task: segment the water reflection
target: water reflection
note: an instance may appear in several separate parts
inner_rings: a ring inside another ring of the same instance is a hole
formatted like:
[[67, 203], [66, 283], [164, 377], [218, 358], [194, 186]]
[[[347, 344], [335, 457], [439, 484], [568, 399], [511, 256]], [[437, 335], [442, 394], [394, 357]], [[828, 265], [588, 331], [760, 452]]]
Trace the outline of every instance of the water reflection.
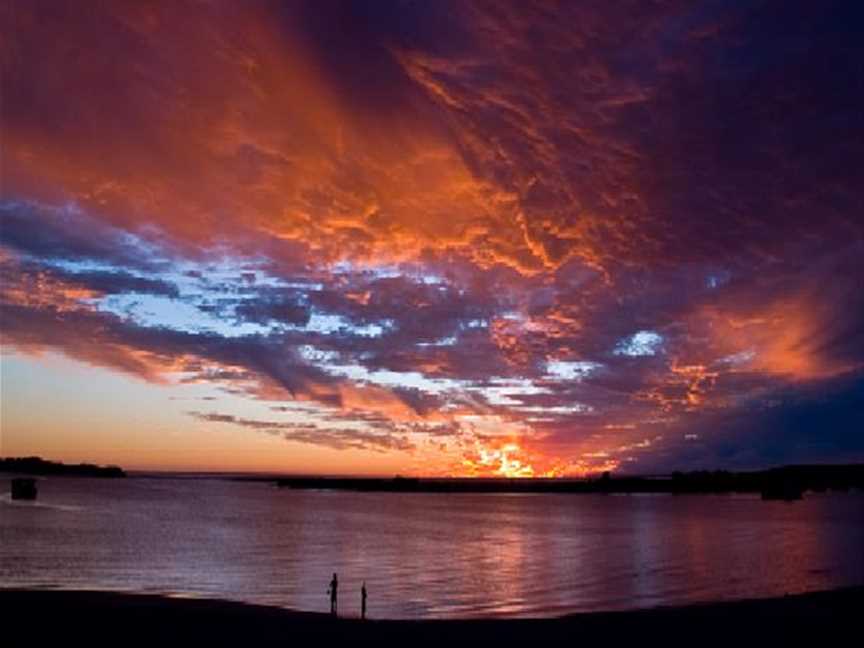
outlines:
[[748, 497], [385, 494], [281, 491], [268, 485], [209, 480], [126, 480], [122, 482], [52, 479], [41, 484], [41, 506], [23, 507], [0, 501], [0, 581], [6, 586], [90, 587], [214, 596], [321, 611], [327, 610], [326, 588], [333, 571], [340, 573], [340, 612], [359, 615], [361, 583], [367, 581], [371, 617], [420, 617], [552, 615], [583, 610], [614, 609], [715, 599], [773, 595], [864, 582], [864, 496], [819, 495], [791, 504]]

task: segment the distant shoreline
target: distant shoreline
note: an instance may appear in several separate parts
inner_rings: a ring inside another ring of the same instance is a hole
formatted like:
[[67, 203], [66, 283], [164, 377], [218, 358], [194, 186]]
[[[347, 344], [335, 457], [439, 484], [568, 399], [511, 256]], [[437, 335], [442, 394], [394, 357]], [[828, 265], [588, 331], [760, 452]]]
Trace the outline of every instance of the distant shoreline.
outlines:
[[45, 476], [80, 477], [103, 478], [123, 478], [127, 476], [124, 470], [117, 466], [101, 466], [87, 463], [71, 464], [47, 460], [37, 457], [12, 457], [4, 458], [0, 457], [0, 472], [14, 475]]
[[607, 472], [598, 478], [584, 479], [546, 478], [510, 479], [480, 478], [428, 478], [396, 477], [391, 479], [377, 478], [352, 478], [300, 477], [275, 479], [276, 486], [289, 489], [343, 490], [364, 492], [437, 493], [518, 493], [617, 494], [646, 493], [693, 494], [758, 493], [765, 499], [793, 500], [801, 498], [805, 492], [848, 491], [854, 489], [864, 490], [864, 464], [844, 465], [814, 465], [790, 466], [749, 472], [711, 471], [676, 472], [670, 475], [654, 477], [614, 477]]
[[[755, 471], [701, 470], [650, 476], [620, 476], [604, 472], [601, 476], [586, 478], [406, 477], [351, 477], [266, 475], [234, 473], [167, 473], [131, 472], [128, 476], [144, 478], [170, 478], [185, 479], [208, 478], [242, 482], [270, 483], [280, 488], [299, 490], [334, 490], [364, 492], [428, 493], [624, 494], [759, 494], [764, 499], [793, 501], [802, 498], [805, 493], [864, 491], [864, 464], [818, 465], [791, 465]], [[35, 457], [0, 458], [0, 474], [39, 476], [122, 478], [128, 474], [118, 466], [100, 466], [92, 464], [66, 464]]]
[[777, 640], [808, 639], [823, 641], [856, 636], [864, 603], [864, 586], [781, 597], [618, 612], [577, 614], [551, 619], [511, 619], [385, 621], [348, 619], [335, 620], [325, 614], [210, 599], [190, 599], [96, 591], [0, 590], [0, 608], [4, 613], [0, 639], [10, 640], [9, 646], [74, 645], [231, 645], [306, 645], [443, 646], [468, 642], [478, 645], [543, 645], [544, 641], [570, 640], [583, 645], [621, 645], [648, 641], [671, 645], [775, 645]]

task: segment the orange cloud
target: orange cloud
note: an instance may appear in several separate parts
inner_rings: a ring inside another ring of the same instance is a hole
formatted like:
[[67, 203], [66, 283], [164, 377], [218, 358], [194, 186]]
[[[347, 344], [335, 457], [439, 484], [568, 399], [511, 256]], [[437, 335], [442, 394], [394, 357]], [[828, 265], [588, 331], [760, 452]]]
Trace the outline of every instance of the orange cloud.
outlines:
[[[396, 3], [385, 20], [355, 20], [351, 3], [109, 2], [81, 8], [79, 2], [15, 0], [2, 15], [2, 165], [0, 260], [4, 342], [31, 353], [51, 349], [154, 382], [205, 381], [257, 400], [299, 400], [325, 415], [427, 437], [430, 469], [486, 474], [588, 474], [661, 450], [657, 430], [765, 397], [780, 388], [844, 376], [861, 368], [861, 240], [857, 143], [848, 72], [833, 77], [813, 64], [827, 45], [814, 35], [806, 48], [762, 31], [733, 10], [694, 12], [687, 2], [648, 3], [623, 8], [613, 3]], [[647, 331], [658, 344], [622, 354], [621, 344]], [[429, 29], [438, 11], [446, 13], [447, 30]]]

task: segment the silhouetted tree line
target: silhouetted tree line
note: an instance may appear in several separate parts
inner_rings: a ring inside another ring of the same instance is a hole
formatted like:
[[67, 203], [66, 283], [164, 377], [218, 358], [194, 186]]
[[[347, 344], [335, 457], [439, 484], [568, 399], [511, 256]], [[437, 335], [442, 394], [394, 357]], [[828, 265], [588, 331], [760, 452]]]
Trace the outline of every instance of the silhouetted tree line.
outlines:
[[126, 473], [118, 466], [100, 466], [86, 463], [76, 464], [67, 464], [45, 460], [39, 457], [20, 457], [16, 458], [0, 458], [0, 472], [34, 475], [70, 476], [85, 477], [119, 478], [126, 477]]
[[279, 479], [276, 484], [282, 488], [344, 490], [371, 492], [427, 492], [450, 493], [518, 492], [533, 493], [669, 493], [673, 494], [760, 493], [767, 498], [794, 499], [803, 492], [846, 491], [853, 489], [864, 489], [864, 464], [847, 465], [813, 465], [789, 466], [760, 471], [734, 472], [725, 470], [678, 472], [667, 475], [648, 477], [624, 476], [616, 477], [607, 472], [597, 478], [587, 479], [514, 479], [476, 478], [427, 479], [396, 477], [391, 479], [377, 478], [348, 478], [300, 477]]

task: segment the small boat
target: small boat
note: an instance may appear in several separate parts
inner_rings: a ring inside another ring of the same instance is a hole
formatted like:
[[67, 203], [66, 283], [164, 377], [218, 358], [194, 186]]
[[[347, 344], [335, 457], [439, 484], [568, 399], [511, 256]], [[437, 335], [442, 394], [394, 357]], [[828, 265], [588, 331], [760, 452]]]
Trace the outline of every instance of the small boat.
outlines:
[[11, 481], [11, 496], [13, 500], [35, 500], [38, 494], [38, 490], [36, 484], [36, 480], [32, 478], [13, 478]]

